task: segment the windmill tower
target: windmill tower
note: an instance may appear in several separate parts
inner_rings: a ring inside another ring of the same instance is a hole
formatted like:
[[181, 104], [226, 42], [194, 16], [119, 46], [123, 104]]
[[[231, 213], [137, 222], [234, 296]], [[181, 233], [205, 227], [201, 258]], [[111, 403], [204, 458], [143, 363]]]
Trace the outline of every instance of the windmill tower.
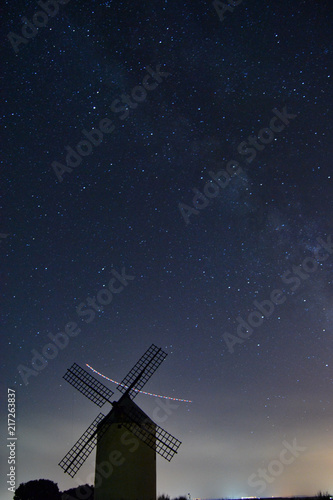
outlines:
[[181, 442], [156, 424], [137, 406], [133, 400], [167, 356], [163, 350], [152, 344], [117, 387], [122, 394], [118, 402], [111, 402], [111, 398], [114, 393], [91, 375], [75, 363], [67, 371], [63, 378], [98, 406], [102, 407], [107, 401], [113, 407], [107, 415], [99, 414], [59, 464], [71, 477], [75, 475], [96, 445], [95, 488], [95, 500], [156, 500], [156, 452], [170, 461], [179, 448]]

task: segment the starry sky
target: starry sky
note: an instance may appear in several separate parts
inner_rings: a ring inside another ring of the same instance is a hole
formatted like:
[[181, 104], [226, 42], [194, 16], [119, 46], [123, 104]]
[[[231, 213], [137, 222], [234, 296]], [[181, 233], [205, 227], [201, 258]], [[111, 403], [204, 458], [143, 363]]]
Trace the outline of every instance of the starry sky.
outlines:
[[[61, 490], [78, 485], [57, 464], [99, 412], [98, 408], [61, 378], [71, 363], [88, 364], [112, 379], [121, 380], [152, 343], [163, 348], [169, 355], [143, 390], [194, 402], [171, 402], [140, 394], [135, 400], [148, 415], [159, 415], [160, 425], [183, 442], [178, 453], [170, 463], [158, 457], [158, 492], [173, 496], [190, 493], [193, 498], [306, 495], [333, 489], [332, 392], [333, 251], [332, 180], [332, 6], [328, 0], [232, 1], [226, 10], [221, 2], [177, 0], [133, 1], [70, 0], [49, 8], [48, 16], [35, 1], [4, 2], [2, 29], [2, 126], [4, 150], [1, 162], [1, 319], [2, 464], [7, 471], [7, 387], [16, 389], [17, 484], [42, 477], [57, 482]], [[78, 483], [92, 482], [94, 454], [77, 474]], [[12, 498], [2, 480], [1, 498]], [[55, 349], [53, 338], [68, 344]], [[104, 380], [114, 391], [116, 385]]]

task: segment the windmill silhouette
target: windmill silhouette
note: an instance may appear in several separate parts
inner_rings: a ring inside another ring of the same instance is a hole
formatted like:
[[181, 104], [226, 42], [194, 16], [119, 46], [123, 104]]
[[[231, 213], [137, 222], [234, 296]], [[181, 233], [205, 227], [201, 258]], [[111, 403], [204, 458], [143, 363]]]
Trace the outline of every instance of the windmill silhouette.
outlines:
[[105, 403], [110, 403], [112, 408], [108, 414], [99, 413], [98, 415], [58, 465], [73, 478], [96, 445], [95, 490], [95, 500], [156, 500], [156, 452], [169, 461], [179, 449], [181, 442], [156, 424], [132, 401], [168, 355], [153, 343], [116, 388], [123, 394], [118, 401], [110, 401], [114, 393], [81, 367], [75, 363], [67, 371], [63, 378], [98, 406], [102, 407]]

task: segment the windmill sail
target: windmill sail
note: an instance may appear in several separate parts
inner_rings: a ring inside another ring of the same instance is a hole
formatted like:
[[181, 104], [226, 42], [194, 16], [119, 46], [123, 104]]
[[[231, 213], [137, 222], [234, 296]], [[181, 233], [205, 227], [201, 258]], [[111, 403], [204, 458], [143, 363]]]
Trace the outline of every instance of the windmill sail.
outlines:
[[143, 442], [169, 461], [170, 461], [177, 452], [181, 442], [162, 428], [157, 425], [148, 418], [144, 419], [142, 418], [142, 414], [134, 405], [129, 407], [123, 408], [123, 410], [128, 418], [128, 421], [124, 421], [123, 425]]
[[99, 413], [99, 414], [74, 445], [71, 449], [59, 463], [58, 465], [66, 472], [67, 472], [72, 478], [83, 464], [94, 448], [97, 443], [97, 426], [105, 417], [104, 413]]
[[167, 355], [161, 348], [157, 348], [153, 343], [148, 350], [144, 354], [117, 387], [118, 390], [122, 393], [128, 392], [132, 399], [137, 395], [138, 391], [140, 391], [151, 377], [163, 361]]
[[92, 401], [98, 406], [101, 407], [107, 402], [111, 403], [110, 399], [114, 393], [113, 391], [108, 388], [85, 370], [75, 363], [68, 369], [63, 378], [78, 390], [85, 396]]

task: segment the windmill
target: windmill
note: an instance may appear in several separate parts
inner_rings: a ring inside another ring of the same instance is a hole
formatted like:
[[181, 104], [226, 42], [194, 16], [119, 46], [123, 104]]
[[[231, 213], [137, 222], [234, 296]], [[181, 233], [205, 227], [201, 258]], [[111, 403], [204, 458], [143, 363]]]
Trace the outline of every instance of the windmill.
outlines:
[[116, 388], [123, 394], [118, 401], [110, 401], [114, 393], [82, 368], [75, 363], [68, 369], [63, 378], [99, 407], [109, 402], [112, 408], [108, 414], [99, 413], [90, 425], [58, 465], [73, 478], [96, 445], [95, 488], [95, 500], [156, 500], [156, 452], [169, 461], [179, 449], [181, 442], [156, 424], [132, 401], [168, 355], [153, 343]]

